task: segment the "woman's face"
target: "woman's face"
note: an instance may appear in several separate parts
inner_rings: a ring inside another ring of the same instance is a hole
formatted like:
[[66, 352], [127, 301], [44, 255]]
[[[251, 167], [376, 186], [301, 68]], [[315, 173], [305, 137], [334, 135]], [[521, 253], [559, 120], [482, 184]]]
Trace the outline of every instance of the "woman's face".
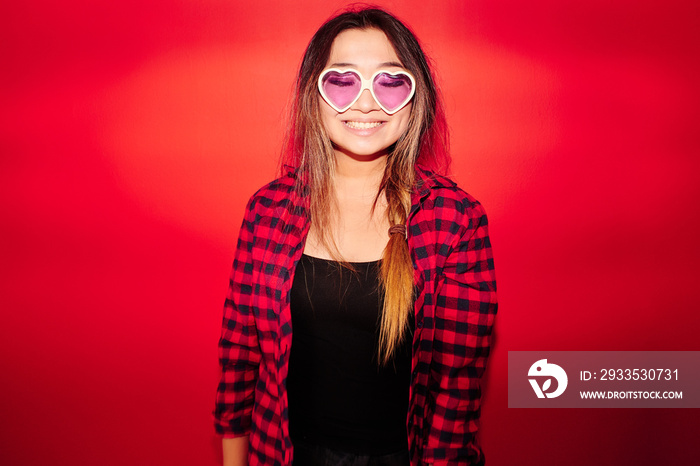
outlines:
[[[408, 103], [405, 107], [391, 115], [384, 112], [375, 100], [369, 90], [365, 89], [357, 101], [346, 111], [339, 113], [335, 110], [319, 95], [323, 123], [336, 150], [359, 159], [372, 159], [386, 154], [388, 147], [395, 143], [402, 134], [407, 130], [412, 103]], [[390, 42], [382, 31], [375, 29], [350, 29], [339, 34], [333, 42], [326, 68], [354, 68], [367, 80], [379, 69], [391, 71], [404, 70]]]

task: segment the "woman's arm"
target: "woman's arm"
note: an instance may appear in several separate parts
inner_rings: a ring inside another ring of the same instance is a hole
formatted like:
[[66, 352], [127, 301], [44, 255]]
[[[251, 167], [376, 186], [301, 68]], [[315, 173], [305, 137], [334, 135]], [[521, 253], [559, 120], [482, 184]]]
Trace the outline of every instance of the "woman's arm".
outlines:
[[451, 245], [444, 267], [435, 307], [435, 327], [430, 389], [433, 402], [431, 418], [426, 420], [429, 427], [427, 459], [436, 465], [479, 465], [483, 463], [483, 456], [475, 438], [481, 409], [481, 393], [480, 380], [485, 368], [490, 349], [491, 334], [497, 308], [495, 274], [486, 215], [481, 205], [475, 201], [465, 209], [465, 216], [454, 220], [460, 225], [460, 231]]
[[[221, 337], [219, 341], [219, 356], [222, 369], [222, 376], [218, 387], [214, 415], [216, 432], [231, 439], [224, 439], [224, 452], [246, 452], [251, 424], [251, 418], [254, 401], [254, 392], [261, 356], [257, 336], [257, 331], [254, 313], [253, 284], [253, 247], [255, 239], [254, 228], [256, 197], [252, 198], [247, 207], [245, 216], [240, 232], [224, 308]], [[244, 438], [245, 449], [239, 448], [242, 441], [236, 438]]]
[[223, 450], [223, 466], [248, 466], [247, 456], [249, 436], [241, 436], [243, 437], [227, 438], [223, 438], [222, 442]]

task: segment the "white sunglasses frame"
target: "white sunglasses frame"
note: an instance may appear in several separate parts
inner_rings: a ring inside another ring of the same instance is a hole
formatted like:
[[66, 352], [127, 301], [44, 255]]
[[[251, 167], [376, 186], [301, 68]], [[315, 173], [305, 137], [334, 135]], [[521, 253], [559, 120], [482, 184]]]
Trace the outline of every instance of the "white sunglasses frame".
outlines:
[[[318, 79], [318, 88], [321, 95], [325, 102], [329, 104], [337, 113], [342, 113], [346, 111], [355, 104], [362, 94], [365, 89], [369, 89], [372, 96], [375, 101], [385, 113], [391, 115], [397, 112], [403, 108], [411, 101], [415, 94], [415, 90], [416, 86], [415, 79], [409, 71], [401, 70], [396, 71], [381, 69], [375, 72], [370, 79], [365, 79], [363, 75], [357, 70], [353, 68], [340, 69], [336, 68], [328, 68], [321, 73]], [[376, 77], [383, 73], [394, 76], [399, 75], [405, 75], [411, 80], [411, 92], [402, 104], [392, 111], [389, 110], [382, 105], [375, 95], [372, 85]], [[323, 79], [329, 72], [336, 72], [341, 74], [349, 72], [355, 73], [361, 80], [361, 88], [357, 95], [349, 104], [344, 107], [337, 107], [325, 93], [323, 89]]]

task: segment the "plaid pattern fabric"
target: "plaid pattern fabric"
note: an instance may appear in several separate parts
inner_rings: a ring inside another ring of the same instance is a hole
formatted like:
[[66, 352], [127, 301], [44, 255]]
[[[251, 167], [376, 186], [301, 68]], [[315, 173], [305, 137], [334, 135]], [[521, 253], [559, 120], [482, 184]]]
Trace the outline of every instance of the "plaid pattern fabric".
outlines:
[[[417, 182], [408, 219], [408, 244], [413, 259], [418, 293], [415, 303], [416, 328], [413, 339], [413, 366], [407, 423], [411, 464], [482, 465], [485, 459], [475, 439], [480, 411], [480, 381], [489, 354], [491, 333], [497, 308], [494, 268], [485, 212], [479, 203], [449, 180], [417, 167]], [[291, 465], [292, 445], [288, 434], [287, 397], [285, 388], [292, 334], [289, 294], [296, 265], [301, 256], [309, 227], [304, 200], [294, 192], [294, 174], [290, 173], [264, 187], [251, 198], [243, 221], [224, 309], [223, 327], [219, 347], [222, 376], [218, 389], [214, 414], [216, 431], [227, 437], [249, 435], [249, 465]]]

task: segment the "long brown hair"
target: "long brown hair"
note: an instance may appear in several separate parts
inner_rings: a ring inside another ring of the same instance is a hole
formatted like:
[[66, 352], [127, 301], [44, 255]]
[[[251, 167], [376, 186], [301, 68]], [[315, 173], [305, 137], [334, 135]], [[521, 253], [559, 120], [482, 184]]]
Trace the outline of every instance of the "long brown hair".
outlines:
[[[333, 237], [333, 215], [336, 199], [333, 184], [335, 161], [332, 143], [322, 123], [317, 80], [327, 63], [333, 42], [338, 34], [349, 29], [377, 29], [384, 32], [402, 64], [416, 78], [416, 90], [407, 129], [391, 149], [375, 203], [383, 192], [388, 203], [386, 214], [390, 224], [405, 225], [411, 204], [411, 195], [415, 186], [415, 167], [417, 163], [435, 172], [444, 173], [449, 167], [448, 134], [442, 102], [427, 59], [414, 34], [395, 17], [379, 8], [351, 9], [332, 18], [322, 25], [310, 41], [303, 58], [296, 81], [296, 89], [282, 163], [297, 169], [297, 192], [307, 199], [309, 216], [321, 243], [334, 258], [346, 266]], [[413, 289], [414, 271], [406, 238], [400, 234], [392, 234], [384, 251], [380, 273], [380, 285], [384, 294], [384, 303], [380, 331], [379, 362], [386, 363], [406, 334], [408, 319], [413, 307]]]

